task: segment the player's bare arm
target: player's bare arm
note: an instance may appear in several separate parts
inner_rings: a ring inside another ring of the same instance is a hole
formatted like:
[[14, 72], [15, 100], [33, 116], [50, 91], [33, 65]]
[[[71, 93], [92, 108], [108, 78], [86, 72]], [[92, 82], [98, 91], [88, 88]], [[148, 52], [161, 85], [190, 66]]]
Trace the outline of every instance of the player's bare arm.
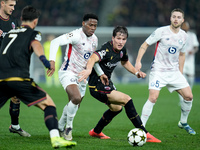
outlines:
[[49, 62], [46, 58], [44, 54], [43, 47], [39, 41], [38, 40], [34, 40], [31, 44], [31, 46], [33, 50], [37, 57], [39, 57], [39, 59], [43, 62], [44, 66], [50, 70], [51, 70], [51, 66]]
[[180, 52], [179, 57], [179, 69], [181, 73], [183, 73], [183, 69], [185, 60], [185, 53]]
[[80, 78], [79, 78], [78, 82], [80, 82], [85, 79], [86, 80], [91, 73], [92, 71], [93, 65], [94, 67], [95, 62], [98, 62], [99, 60], [99, 58], [94, 52], [91, 57], [89, 59], [86, 66], [86, 69], [80, 72], [79, 74]]
[[145, 73], [141, 71], [137, 71], [134, 66], [129, 62], [131, 61], [121, 61], [122, 66], [131, 73], [135, 75], [139, 78], [145, 78], [146, 76], [146, 74]]
[[140, 70], [142, 67], [142, 63], [141, 62], [142, 58], [146, 51], [149, 45], [146, 43], [146, 40], [141, 46], [138, 52], [138, 54], [136, 60], [135, 69], [139, 71], [140, 71]]

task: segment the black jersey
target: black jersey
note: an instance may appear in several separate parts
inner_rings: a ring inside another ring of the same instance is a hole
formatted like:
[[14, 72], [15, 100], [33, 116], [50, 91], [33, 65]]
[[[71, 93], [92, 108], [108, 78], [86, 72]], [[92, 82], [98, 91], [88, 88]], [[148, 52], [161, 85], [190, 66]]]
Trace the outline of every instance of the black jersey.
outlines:
[[[96, 50], [94, 53], [98, 55], [99, 59], [99, 64], [101, 68], [107, 76], [110, 79], [113, 71], [117, 65], [118, 62], [121, 61], [128, 61], [128, 57], [127, 52], [125, 47], [121, 48], [123, 49], [119, 51], [114, 50], [112, 42], [108, 42], [101, 46], [100, 50]], [[89, 85], [93, 85], [96, 84], [97, 80], [98, 80], [98, 76], [94, 70], [95, 69], [93, 69], [91, 74], [89, 78]]]
[[29, 72], [30, 58], [33, 51], [31, 47], [30, 46], [32, 41], [35, 40], [41, 41], [41, 33], [37, 31], [35, 31], [29, 27], [28, 26], [24, 26], [19, 28], [10, 30], [6, 35], [3, 40], [2, 43], [0, 50], [0, 79], [4, 79], [10, 77], [14, 77], [29, 78], [30, 75]]
[[18, 20], [11, 17], [10, 17], [7, 19], [5, 19], [0, 16], [0, 30], [4, 31], [3, 32], [2, 36], [0, 38], [0, 45], [1, 45], [2, 40], [5, 36], [9, 30], [14, 29], [17, 27], [19, 27], [19, 25]]

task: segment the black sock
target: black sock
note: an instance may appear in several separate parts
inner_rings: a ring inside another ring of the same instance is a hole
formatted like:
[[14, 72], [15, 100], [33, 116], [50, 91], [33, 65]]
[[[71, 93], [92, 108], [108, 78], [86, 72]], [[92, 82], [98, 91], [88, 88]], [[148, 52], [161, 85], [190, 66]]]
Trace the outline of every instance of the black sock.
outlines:
[[53, 129], [58, 129], [58, 121], [57, 117], [56, 108], [53, 106], [47, 106], [44, 110], [44, 119], [46, 126], [47, 127], [49, 131]]
[[98, 133], [102, 133], [101, 132], [105, 126], [107, 126], [112, 120], [112, 119], [122, 111], [122, 109], [119, 111], [115, 111], [115, 112], [110, 110], [109, 108], [107, 111], [106, 110], [102, 117], [99, 121], [95, 128], [94, 127], [94, 132]]
[[140, 117], [136, 111], [135, 107], [134, 106], [132, 99], [128, 101], [124, 107], [127, 115], [128, 117], [136, 128], [139, 128], [143, 130], [147, 133], [148, 132], [143, 125], [142, 121], [141, 121]]
[[9, 111], [11, 118], [11, 124], [14, 125], [18, 125], [19, 123], [19, 119], [20, 105], [20, 101], [17, 103], [16, 104], [14, 103], [10, 100], [10, 104]]

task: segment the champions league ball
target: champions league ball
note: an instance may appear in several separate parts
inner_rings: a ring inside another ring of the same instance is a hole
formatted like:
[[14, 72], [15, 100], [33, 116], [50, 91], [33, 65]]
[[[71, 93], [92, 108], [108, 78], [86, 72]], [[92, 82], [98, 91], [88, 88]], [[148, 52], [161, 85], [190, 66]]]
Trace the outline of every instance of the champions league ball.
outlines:
[[127, 139], [129, 144], [132, 146], [143, 146], [145, 144], [147, 139], [146, 134], [143, 130], [138, 128], [135, 128], [129, 131]]

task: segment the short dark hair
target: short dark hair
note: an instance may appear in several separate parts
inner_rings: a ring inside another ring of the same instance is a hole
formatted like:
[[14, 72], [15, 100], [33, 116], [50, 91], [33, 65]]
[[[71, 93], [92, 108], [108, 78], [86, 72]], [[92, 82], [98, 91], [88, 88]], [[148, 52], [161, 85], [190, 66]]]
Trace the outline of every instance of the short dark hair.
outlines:
[[21, 13], [22, 21], [33, 21], [34, 19], [39, 18], [40, 14], [41, 14], [39, 10], [38, 10], [32, 6], [28, 5], [30, 6], [25, 6], [22, 11]]
[[183, 19], [184, 17], [184, 11], [183, 10], [179, 8], [176, 8], [171, 11], [171, 16], [173, 12], [179, 12], [183, 14]]
[[126, 27], [124, 26], [116, 26], [114, 30], [113, 31], [113, 37], [115, 37], [118, 31], [119, 32], [120, 32], [127, 35], [127, 39], [128, 37], [128, 31]]
[[96, 19], [98, 22], [98, 16], [94, 14], [90, 13], [89, 14], [85, 14], [83, 17], [83, 21], [88, 21], [90, 19]]

